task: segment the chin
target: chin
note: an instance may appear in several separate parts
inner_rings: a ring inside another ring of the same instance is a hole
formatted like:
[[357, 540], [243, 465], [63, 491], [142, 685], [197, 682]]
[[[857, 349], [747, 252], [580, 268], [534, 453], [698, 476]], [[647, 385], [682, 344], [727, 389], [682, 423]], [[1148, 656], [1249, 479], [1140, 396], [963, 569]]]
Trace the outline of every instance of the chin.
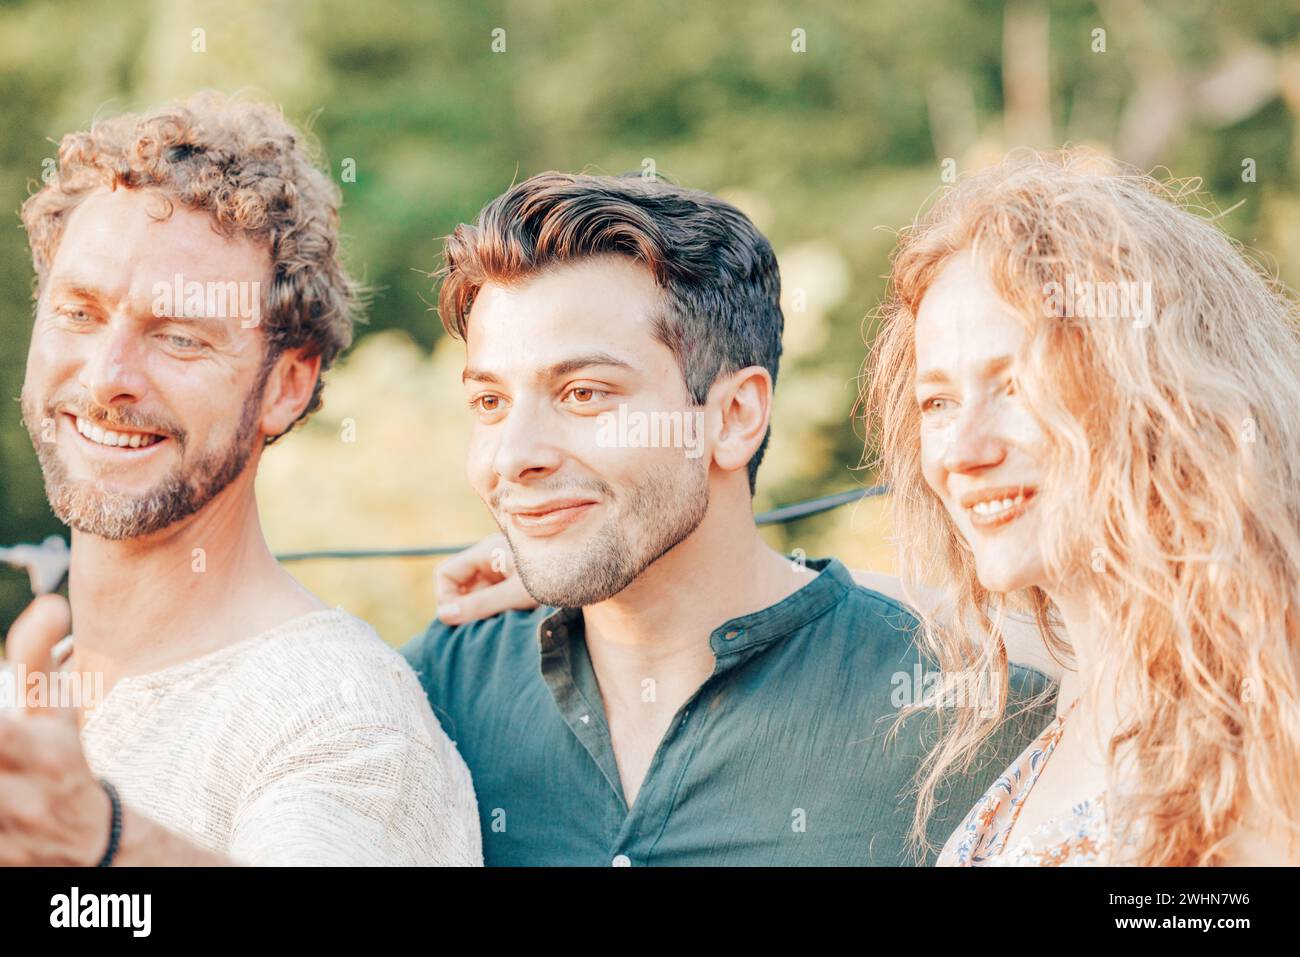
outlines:
[[990, 567], [986, 564], [977, 562], [977, 577], [982, 587], [991, 592], [1008, 593], [1032, 587], [1039, 582], [1039, 576], [1032, 573], [1032, 571], [1023, 567], [1014, 567], [1000, 566]]

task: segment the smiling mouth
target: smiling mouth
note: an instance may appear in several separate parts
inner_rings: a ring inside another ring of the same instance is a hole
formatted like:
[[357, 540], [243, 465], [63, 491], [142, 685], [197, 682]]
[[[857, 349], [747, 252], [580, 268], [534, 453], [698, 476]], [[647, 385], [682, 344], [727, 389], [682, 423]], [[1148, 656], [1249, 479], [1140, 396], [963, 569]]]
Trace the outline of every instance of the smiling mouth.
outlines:
[[510, 520], [515, 527], [525, 534], [534, 537], [546, 537], [563, 531], [584, 517], [598, 503], [585, 501], [562, 501], [527, 509], [513, 508], [507, 510]]
[[149, 448], [166, 440], [166, 436], [156, 433], [145, 431], [120, 428], [106, 428], [70, 413], [75, 430], [90, 443], [110, 449], [133, 450]]
[[1036, 495], [1036, 489], [1027, 485], [982, 490], [968, 493], [961, 498], [961, 504], [966, 510], [973, 525], [978, 528], [989, 529], [1005, 526], [1019, 517], [1029, 508]]

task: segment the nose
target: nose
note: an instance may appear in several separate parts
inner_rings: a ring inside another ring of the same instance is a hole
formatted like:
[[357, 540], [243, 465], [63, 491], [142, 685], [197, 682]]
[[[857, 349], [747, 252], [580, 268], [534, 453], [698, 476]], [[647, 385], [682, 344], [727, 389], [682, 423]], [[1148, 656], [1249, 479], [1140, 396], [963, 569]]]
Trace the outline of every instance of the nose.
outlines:
[[79, 383], [94, 402], [103, 407], [134, 403], [143, 399], [148, 389], [145, 368], [146, 357], [137, 331], [110, 323], [93, 338], [79, 374]]
[[518, 402], [495, 430], [497, 442], [492, 458], [493, 471], [500, 480], [508, 482], [520, 482], [543, 478], [558, 470], [564, 458], [555, 442], [556, 424], [547, 421], [543, 411], [531, 407], [523, 402]]
[[1006, 458], [1006, 445], [998, 432], [996, 418], [983, 403], [966, 406], [949, 424], [950, 433], [943, 457], [943, 464], [946, 471], [953, 473], [970, 473], [996, 467]]

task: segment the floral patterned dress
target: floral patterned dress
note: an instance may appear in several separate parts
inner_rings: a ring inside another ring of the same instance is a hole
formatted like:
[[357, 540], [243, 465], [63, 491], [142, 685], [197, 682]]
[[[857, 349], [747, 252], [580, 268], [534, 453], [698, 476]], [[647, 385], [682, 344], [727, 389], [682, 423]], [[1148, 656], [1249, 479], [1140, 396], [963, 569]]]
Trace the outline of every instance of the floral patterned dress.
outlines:
[[947, 841], [938, 858], [937, 866], [1085, 866], [1105, 864], [1111, 851], [1105, 814], [1104, 794], [1099, 794], [1075, 804], [1068, 814], [1049, 820], [1021, 838], [1014, 847], [1006, 848], [1007, 841], [1024, 803], [1060, 739], [1065, 720], [1077, 705], [1077, 701], [1060, 714], [978, 801], [965, 820]]

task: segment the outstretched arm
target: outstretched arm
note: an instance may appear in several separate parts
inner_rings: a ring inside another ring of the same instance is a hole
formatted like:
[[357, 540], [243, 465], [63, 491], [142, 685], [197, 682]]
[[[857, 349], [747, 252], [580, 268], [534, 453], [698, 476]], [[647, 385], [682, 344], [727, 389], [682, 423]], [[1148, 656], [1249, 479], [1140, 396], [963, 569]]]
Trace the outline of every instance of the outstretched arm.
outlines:
[[[112, 819], [110, 798], [86, 762], [79, 736], [77, 709], [38, 705], [25, 699], [30, 676], [54, 674], [53, 647], [69, 632], [70, 616], [66, 600], [55, 594], [39, 596], [20, 616], [7, 635], [6, 648], [16, 679], [14, 692], [23, 706], [0, 714], [0, 865], [71, 866], [99, 864], [109, 846]], [[197, 846], [131, 808], [123, 806], [120, 842], [115, 865], [219, 865], [235, 863]]]
[[[437, 570], [438, 617], [444, 623], [453, 625], [490, 617], [511, 609], [530, 609], [538, 605], [524, 588], [515, 568], [511, 551], [504, 535], [496, 533], [445, 561]], [[1009, 662], [1033, 668], [1056, 680], [1061, 678], [1061, 667], [1047, 652], [1034, 622], [1009, 616], [1002, 624]], [[897, 576], [862, 570], [852, 570], [851, 574], [857, 583], [911, 607], [915, 605], [913, 598], [904, 594], [901, 580]], [[935, 589], [922, 589], [915, 597], [916, 602], [929, 603], [926, 610], [942, 619], [944, 599]]]

